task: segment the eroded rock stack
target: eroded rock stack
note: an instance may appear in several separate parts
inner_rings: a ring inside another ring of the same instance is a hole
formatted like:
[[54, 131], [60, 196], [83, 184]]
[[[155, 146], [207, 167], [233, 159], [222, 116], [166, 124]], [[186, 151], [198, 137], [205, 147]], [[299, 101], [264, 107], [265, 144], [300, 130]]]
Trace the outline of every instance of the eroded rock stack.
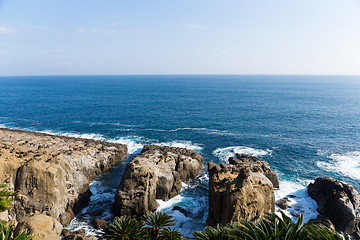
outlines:
[[208, 164], [209, 178], [209, 213], [206, 224], [212, 226], [219, 224], [225, 225], [229, 223], [239, 222], [241, 219], [252, 220], [258, 219], [266, 212], [273, 212], [275, 209], [275, 203], [274, 186], [278, 187], [279, 183], [276, 174], [264, 160], [244, 154], [237, 154], [236, 156], [229, 159], [229, 165], [223, 164], [219, 166], [211, 162]]
[[179, 194], [181, 189], [181, 183], [197, 176], [203, 167], [203, 157], [192, 150], [181, 148], [176, 148], [164, 146], [146, 145], [142, 150], [141, 154], [132, 159], [127, 166], [121, 182], [115, 194], [115, 202], [112, 210], [116, 216], [127, 215], [138, 218], [147, 212], [156, 210], [157, 206], [156, 199], [161, 199], [165, 201]]
[[330, 220], [335, 227], [336, 231], [343, 232], [347, 234], [353, 234], [359, 230], [359, 222], [358, 218], [357, 213], [360, 203], [360, 196], [353, 186], [344, 182], [328, 177], [322, 177], [316, 179], [314, 183], [310, 183], [308, 186], [308, 190], [309, 196], [315, 200], [319, 206], [317, 210], [321, 214]]
[[41, 213], [52, 217], [59, 220], [63, 225], [67, 225], [74, 216], [74, 212], [81, 208], [77, 203], [89, 198], [89, 182], [98, 174], [108, 169], [116, 162], [124, 159], [128, 148], [124, 145], [92, 140], [67, 137], [55, 136], [47, 134], [5, 129], [0, 129], [0, 183], [5, 183], [16, 191], [14, 206], [17, 220], [19, 220], [28, 214], [35, 213]]

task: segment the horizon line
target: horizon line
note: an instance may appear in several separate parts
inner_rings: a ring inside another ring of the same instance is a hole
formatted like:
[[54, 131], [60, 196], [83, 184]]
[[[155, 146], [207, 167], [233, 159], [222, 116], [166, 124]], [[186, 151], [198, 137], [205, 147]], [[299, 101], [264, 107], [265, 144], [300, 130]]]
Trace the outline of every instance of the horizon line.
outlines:
[[326, 73], [320, 74], [321, 73], [315, 74], [295, 74], [297, 73], [291, 74], [238, 74], [198, 74], [200, 73], [194, 74], [163, 74], [159, 73], [161, 74], [57, 74], [51, 75], [47, 74], [41, 75], [42, 74], [36, 75], [38, 74], [31, 75], [33, 74], [25, 75], [27, 74], [11, 75], [0, 75], [0, 77], [47, 77], [68, 76], [347, 76], [360, 77], [360, 74], [330, 74]]

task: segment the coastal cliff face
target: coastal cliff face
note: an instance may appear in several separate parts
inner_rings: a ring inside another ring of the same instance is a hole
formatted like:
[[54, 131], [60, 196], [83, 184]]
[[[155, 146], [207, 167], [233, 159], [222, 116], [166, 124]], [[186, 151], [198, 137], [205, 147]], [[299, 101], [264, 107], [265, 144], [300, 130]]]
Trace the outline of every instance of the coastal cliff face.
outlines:
[[225, 225], [229, 223], [236, 223], [243, 219], [248, 220], [254, 220], [258, 219], [266, 212], [274, 212], [275, 208], [275, 204], [274, 183], [279, 184], [276, 175], [265, 161], [248, 155], [237, 155], [237, 158], [229, 158], [230, 165], [222, 164], [219, 166], [211, 162], [208, 164], [209, 178], [209, 213], [206, 224], [212, 226], [219, 224]]
[[89, 183], [95, 176], [111, 167], [115, 162], [123, 160], [127, 152], [127, 147], [124, 145], [92, 140], [73, 138], [69, 137], [55, 136], [47, 134], [5, 129], [0, 129], [0, 183], [4, 183], [15, 190], [16, 194], [14, 205], [17, 220], [19, 220], [29, 213], [41, 213], [52, 217], [59, 220], [63, 225], [67, 225], [74, 216], [74, 212], [78, 211], [81, 207], [78, 203], [89, 197]]
[[115, 194], [115, 202], [112, 210], [116, 216], [127, 215], [138, 218], [147, 212], [156, 210], [157, 206], [156, 199], [168, 200], [173, 197], [179, 194], [181, 189], [181, 183], [197, 176], [203, 167], [203, 157], [192, 150], [181, 148], [175, 148], [166, 146], [162, 147], [153, 145], [148, 145], [143, 148], [142, 153], [130, 161], [127, 166], [121, 182]]

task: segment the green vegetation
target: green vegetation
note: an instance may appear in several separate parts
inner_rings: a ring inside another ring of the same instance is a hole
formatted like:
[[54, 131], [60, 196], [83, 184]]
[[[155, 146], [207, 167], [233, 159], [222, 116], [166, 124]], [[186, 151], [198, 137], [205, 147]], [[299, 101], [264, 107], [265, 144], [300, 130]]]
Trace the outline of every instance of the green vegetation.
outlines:
[[30, 234], [29, 234], [27, 230], [25, 230], [18, 235], [17, 237], [13, 238], [13, 227], [10, 223], [6, 225], [7, 224], [0, 223], [0, 240], [29, 240], [33, 238], [34, 236]]
[[13, 194], [15, 193], [8, 192], [10, 191], [3, 190], [6, 186], [4, 184], [0, 184], [0, 212], [4, 212], [4, 211], [8, 210], [12, 202], [12, 200], [8, 198], [15, 195]]
[[[33, 238], [34, 236], [30, 234], [29, 234], [27, 230], [25, 230], [18, 235], [18, 236], [14, 238], [13, 235], [13, 231], [14, 229], [12, 223], [0, 222], [0, 240], [29, 240]], [[0, 212], [4, 212], [9, 209], [12, 202], [13, 201], [9, 198], [11, 197], [15, 195], [16, 194], [2, 189], [6, 188], [4, 184], [0, 184]]]
[[103, 238], [110, 240], [133, 240], [137, 239], [164, 240], [178, 240], [182, 239], [180, 232], [174, 229], [168, 228], [174, 225], [174, 221], [170, 216], [165, 213], [159, 212], [155, 212], [153, 213], [148, 213], [140, 220], [132, 219], [127, 216], [117, 217], [111, 222], [109, 222], [104, 230]]
[[[197, 231], [193, 232], [194, 237], [199, 240], [240, 240], [244, 239], [249, 240], [343, 240], [349, 240], [349, 236], [344, 233], [342, 237], [335, 232], [324, 226], [318, 221], [310, 222], [302, 225], [303, 219], [301, 214], [295, 223], [281, 211], [281, 217], [273, 213], [269, 214], [265, 214], [264, 218], [254, 222], [244, 220], [237, 224], [229, 224], [225, 226], [219, 225], [215, 228], [207, 226], [203, 231]], [[183, 239], [178, 230], [168, 228], [174, 225], [174, 220], [167, 213], [156, 212], [147, 214], [139, 221], [125, 216], [121, 217], [117, 217], [111, 222], [107, 226], [104, 230], [104, 238], [110, 240], [115, 240], [119, 239], [124, 240], [145, 239], [158, 240], [178, 240]]]
[[318, 221], [312, 222], [302, 225], [303, 218], [301, 214], [295, 224], [294, 222], [282, 212], [280, 217], [274, 213], [270, 214], [266, 214], [264, 218], [254, 223], [249, 221], [244, 220], [237, 224], [229, 224], [224, 227], [219, 225], [217, 228], [207, 227], [202, 231], [196, 231], [192, 234], [199, 240], [239, 240], [243, 239], [250, 240], [336, 240], [349, 239], [348, 235], [343, 234], [343, 238], [335, 232], [324, 226]]

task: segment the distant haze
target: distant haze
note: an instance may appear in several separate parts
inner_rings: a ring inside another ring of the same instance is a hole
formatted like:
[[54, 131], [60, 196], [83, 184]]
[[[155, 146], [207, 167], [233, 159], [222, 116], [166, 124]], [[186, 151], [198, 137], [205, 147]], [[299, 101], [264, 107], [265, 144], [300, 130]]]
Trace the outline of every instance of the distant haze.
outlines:
[[104, 1], [84, 0], [71, 1], [67, 0], [0, 0], [0, 76], [9, 75], [86, 75], [119, 74], [343, 74], [360, 75], [360, 1], [354, 0], [228, 0], [223, 1], [199, 0], [166, 1], [162, 0], [142, 1], [108, 0]]

